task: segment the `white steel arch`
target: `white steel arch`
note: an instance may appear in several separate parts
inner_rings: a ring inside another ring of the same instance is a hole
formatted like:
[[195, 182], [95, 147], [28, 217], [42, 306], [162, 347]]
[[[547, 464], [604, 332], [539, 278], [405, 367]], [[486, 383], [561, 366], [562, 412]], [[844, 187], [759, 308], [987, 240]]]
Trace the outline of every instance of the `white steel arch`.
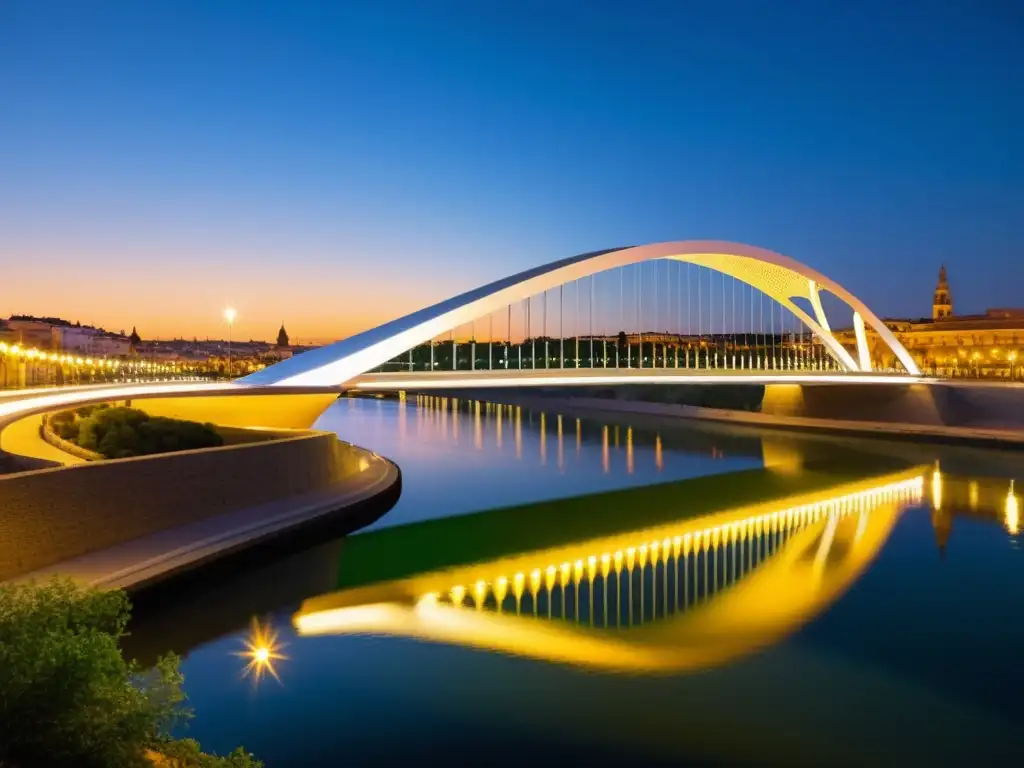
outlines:
[[[244, 384], [304, 386], [338, 386], [418, 345], [472, 321], [563, 284], [607, 270], [656, 259], [671, 259], [708, 267], [757, 288], [801, 319], [847, 371], [866, 371], [871, 369], [865, 344], [860, 343], [863, 335], [858, 333], [858, 361], [833, 337], [820, 302], [819, 290], [828, 290], [853, 310], [855, 327], [863, 323], [876, 331], [912, 376], [921, 375], [916, 363], [883, 322], [856, 297], [819, 272], [788, 257], [758, 247], [721, 241], [676, 241], [586, 253], [537, 267], [467, 292], [333, 344], [298, 355], [241, 379]], [[814, 312], [813, 319], [793, 299], [807, 299]]]

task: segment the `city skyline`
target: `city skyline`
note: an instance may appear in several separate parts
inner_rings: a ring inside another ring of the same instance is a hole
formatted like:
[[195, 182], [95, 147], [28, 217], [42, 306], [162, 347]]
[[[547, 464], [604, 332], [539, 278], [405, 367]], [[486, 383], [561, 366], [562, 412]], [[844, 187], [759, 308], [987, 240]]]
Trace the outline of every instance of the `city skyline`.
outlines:
[[341, 338], [508, 274], [587, 250], [676, 239], [722, 238], [770, 248], [830, 274], [885, 317], [927, 317], [937, 267], [947, 264], [961, 313], [1019, 305], [1024, 229], [1014, 202], [1024, 198], [1024, 153], [1016, 139], [1024, 56], [1011, 10], [946, 1], [918, 10], [871, 3], [843, 8], [806, 5], [786, 16], [746, 3], [688, 6], [656, 2], [637, 10], [613, 3], [522, 4], [512, 8], [453, 2], [443, 6], [322, 4], [210, 7], [7, 3], [0, 10], [0, 84], [14, 119], [0, 126], [0, 140], [11, 152], [0, 187], [0, 249], [11, 268], [0, 296], [0, 314], [54, 314], [112, 329], [136, 325], [146, 338], [225, 336], [222, 307], [238, 308], [237, 337], [270, 338], [283, 318], [293, 338], [321, 342]]

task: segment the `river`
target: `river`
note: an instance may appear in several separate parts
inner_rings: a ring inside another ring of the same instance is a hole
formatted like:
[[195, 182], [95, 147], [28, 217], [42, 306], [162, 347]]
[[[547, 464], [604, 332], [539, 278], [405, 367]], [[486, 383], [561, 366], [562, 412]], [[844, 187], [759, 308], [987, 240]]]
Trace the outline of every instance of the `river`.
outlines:
[[[396, 461], [404, 474], [402, 496], [391, 511], [349, 540], [334, 539], [217, 577], [144, 613], [127, 646], [142, 659], [167, 649], [182, 653], [185, 688], [197, 715], [186, 733], [218, 753], [242, 744], [269, 766], [363, 764], [524, 764], [549, 760], [592, 765], [881, 764], [983, 762], [1017, 747], [1024, 686], [1024, 557], [1019, 546], [1014, 475], [1022, 476], [1020, 454], [637, 418], [560, 413], [557, 402], [541, 411], [468, 400], [339, 399], [317, 425]], [[900, 491], [835, 502], [819, 520], [783, 509], [776, 528], [741, 533], [761, 487], [821, 497], [892, 480], [898, 463]], [[444, 591], [414, 610], [402, 597], [428, 583], [446, 584], [482, 566], [517, 570], [538, 580], [537, 597], [481, 596]], [[640, 572], [607, 562], [618, 542], [664, 529], [665, 545]], [[691, 563], [678, 550], [691, 522], [698, 542], [702, 520], [718, 520], [730, 546]], [[563, 553], [547, 570], [529, 571], [529, 553]], [[329, 617], [314, 632], [294, 628], [297, 612]], [[618, 490], [595, 504], [593, 518], [570, 497]], [[318, 600], [359, 611], [317, 613]], [[475, 512], [526, 504], [523, 514]], [[609, 556], [587, 562], [585, 541]], [[269, 655], [256, 658], [246, 648], [254, 642]], [[660, 496], [645, 487], [672, 482]]]

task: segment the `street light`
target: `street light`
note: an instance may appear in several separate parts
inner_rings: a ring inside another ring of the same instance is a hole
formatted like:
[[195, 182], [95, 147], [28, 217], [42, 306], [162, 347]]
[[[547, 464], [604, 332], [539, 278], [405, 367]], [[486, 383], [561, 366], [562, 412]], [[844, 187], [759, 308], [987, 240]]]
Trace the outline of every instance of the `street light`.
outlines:
[[227, 371], [228, 379], [230, 380], [232, 371], [231, 366], [231, 336], [232, 326], [237, 316], [237, 313], [235, 309], [231, 307], [227, 307], [224, 311], [224, 318], [228, 325], [227, 366], [228, 370]]

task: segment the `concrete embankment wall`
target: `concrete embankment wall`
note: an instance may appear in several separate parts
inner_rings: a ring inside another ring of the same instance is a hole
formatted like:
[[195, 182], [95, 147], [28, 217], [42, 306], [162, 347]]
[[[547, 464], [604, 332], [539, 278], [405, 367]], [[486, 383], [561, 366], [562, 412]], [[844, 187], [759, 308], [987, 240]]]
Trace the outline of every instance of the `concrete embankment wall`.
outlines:
[[80, 464], [73, 466], [0, 476], [0, 581], [161, 530], [221, 514], [338, 486], [359, 472], [367, 454], [327, 433], [307, 433], [285, 439], [153, 456]]
[[882, 386], [862, 385], [825, 386], [779, 384], [766, 386], [759, 412], [771, 416], [842, 420], [932, 426], [994, 428], [1024, 428], [1024, 387], [1013, 386], [920, 384]]
[[1003, 447], [1024, 445], [1024, 387], [956, 384], [858, 385], [853, 383], [839, 386], [789, 384], [754, 385], [723, 385], [712, 387], [626, 385], [612, 388], [500, 389], [433, 391], [428, 394], [502, 402], [542, 408], [553, 402], [586, 410], [642, 414], [647, 416], [701, 419], [754, 426], [884, 435], [972, 444], [993, 443]]

